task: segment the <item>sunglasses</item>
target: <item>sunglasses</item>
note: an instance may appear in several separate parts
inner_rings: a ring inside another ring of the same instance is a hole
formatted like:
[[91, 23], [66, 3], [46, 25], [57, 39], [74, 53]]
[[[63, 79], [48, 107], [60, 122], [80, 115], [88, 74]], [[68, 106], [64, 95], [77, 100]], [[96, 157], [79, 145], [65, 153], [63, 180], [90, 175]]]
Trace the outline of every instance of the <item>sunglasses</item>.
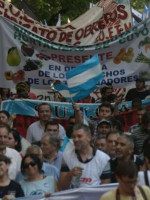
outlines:
[[24, 169], [30, 168], [28, 167], [31, 166], [33, 167], [37, 164], [35, 162], [31, 161], [30, 163], [26, 164], [24, 164]]

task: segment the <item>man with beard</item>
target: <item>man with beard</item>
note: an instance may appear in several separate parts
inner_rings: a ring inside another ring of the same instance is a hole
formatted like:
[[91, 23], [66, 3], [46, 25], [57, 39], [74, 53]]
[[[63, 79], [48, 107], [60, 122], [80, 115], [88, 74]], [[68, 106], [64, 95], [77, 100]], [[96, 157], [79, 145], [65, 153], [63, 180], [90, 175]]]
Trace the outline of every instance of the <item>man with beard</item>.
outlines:
[[[46, 122], [50, 120], [51, 118], [52, 112], [51, 114], [51, 109], [50, 105], [46, 103], [41, 103], [43, 104], [38, 105], [38, 111], [39, 119], [38, 121], [33, 123], [28, 127], [27, 134], [27, 140], [31, 143], [40, 141], [42, 136], [44, 132]], [[64, 128], [59, 123], [59, 129], [60, 133], [65, 136], [66, 135], [65, 132]]]
[[133, 154], [134, 150], [134, 143], [131, 137], [132, 136], [127, 135], [123, 134], [125, 135], [120, 135], [117, 140], [116, 145], [116, 157], [115, 159], [111, 159], [110, 162], [112, 176], [111, 177], [111, 182], [113, 183], [117, 181], [116, 178], [115, 174], [116, 168], [117, 167], [119, 163], [121, 163], [125, 161], [132, 160], [137, 166], [138, 170], [142, 169], [144, 162], [139, 158], [135, 155]]

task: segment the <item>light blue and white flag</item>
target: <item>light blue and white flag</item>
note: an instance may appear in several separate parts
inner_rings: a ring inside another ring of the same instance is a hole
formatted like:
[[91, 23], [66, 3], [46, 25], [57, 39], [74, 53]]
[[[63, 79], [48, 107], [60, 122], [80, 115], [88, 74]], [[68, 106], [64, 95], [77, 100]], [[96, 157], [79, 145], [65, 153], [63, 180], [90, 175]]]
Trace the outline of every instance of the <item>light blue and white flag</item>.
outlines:
[[73, 69], [67, 72], [66, 75], [67, 80], [68, 88], [71, 94], [77, 93], [82, 91], [83, 92], [89, 91], [89, 95], [97, 86], [96, 85], [99, 80], [103, 79], [104, 75], [102, 71], [102, 68], [99, 59], [98, 55], [96, 54], [90, 59]]
[[93, 90], [84, 91], [84, 92], [81, 91], [71, 94], [70, 93], [67, 85], [62, 83], [63, 84], [55, 84], [54, 87], [68, 102], [75, 102], [84, 98], [88, 96]]

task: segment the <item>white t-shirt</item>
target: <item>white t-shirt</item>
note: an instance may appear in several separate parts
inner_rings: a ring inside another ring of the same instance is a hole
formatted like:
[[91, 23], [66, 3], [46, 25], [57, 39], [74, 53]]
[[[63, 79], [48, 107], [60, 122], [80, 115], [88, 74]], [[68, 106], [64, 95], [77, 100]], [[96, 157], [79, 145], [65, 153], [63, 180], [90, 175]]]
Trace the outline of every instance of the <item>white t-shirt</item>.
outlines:
[[[88, 187], [93, 186], [100, 185], [100, 177], [108, 164], [110, 159], [108, 155], [103, 152], [99, 150], [96, 150], [96, 154], [94, 156], [89, 162], [85, 163], [79, 161], [76, 154], [74, 149], [70, 150], [70, 152], [68, 151], [64, 153], [63, 158], [64, 162], [70, 170], [76, 166], [81, 167], [83, 168], [82, 175], [80, 178], [80, 183], [79, 187]], [[77, 177], [73, 177], [72, 182], [71, 180], [71, 185], [74, 187], [76, 184]]]
[[[138, 174], [138, 185], [146, 185], [144, 174], [144, 171], [139, 171]], [[150, 186], [150, 170], [147, 170], [148, 180]]]
[[5, 155], [11, 159], [11, 163], [9, 168], [8, 173], [10, 179], [15, 180], [17, 173], [20, 171], [21, 161], [22, 160], [19, 152], [18, 152], [14, 149], [7, 147], [6, 146], [6, 150]]
[[[27, 130], [27, 134], [26, 139], [31, 143], [35, 142], [40, 141], [44, 132], [44, 128], [45, 127], [41, 126], [40, 121], [37, 121], [33, 123], [29, 126]], [[60, 138], [63, 139], [65, 139], [63, 138], [67, 135], [66, 134], [64, 127], [59, 124], [59, 128]]]

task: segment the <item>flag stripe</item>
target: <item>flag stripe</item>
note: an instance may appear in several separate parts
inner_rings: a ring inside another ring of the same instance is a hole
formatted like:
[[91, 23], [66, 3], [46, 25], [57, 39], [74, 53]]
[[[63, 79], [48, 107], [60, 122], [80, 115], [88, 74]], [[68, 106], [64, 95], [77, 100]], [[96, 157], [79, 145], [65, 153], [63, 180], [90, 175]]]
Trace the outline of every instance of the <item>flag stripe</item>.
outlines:
[[69, 88], [76, 87], [78, 85], [84, 83], [82, 82], [86, 82], [90, 79], [94, 78], [97, 74], [102, 73], [102, 71], [99, 63], [98, 65], [92, 68], [81, 73], [77, 75], [72, 77], [72, 78], [67, 79], [68, 86]]
[[84, 63], [83, 63], [75, 68], [67, 72], [66, 75], [67, 80], [81, 73], [83, 73], [83, 72], [88, 70], [89, 68], [89, 70], [100, 64], [99, 61], [98, 55], [97, 54], [95, 55], [90, 59], [88, 60]]

